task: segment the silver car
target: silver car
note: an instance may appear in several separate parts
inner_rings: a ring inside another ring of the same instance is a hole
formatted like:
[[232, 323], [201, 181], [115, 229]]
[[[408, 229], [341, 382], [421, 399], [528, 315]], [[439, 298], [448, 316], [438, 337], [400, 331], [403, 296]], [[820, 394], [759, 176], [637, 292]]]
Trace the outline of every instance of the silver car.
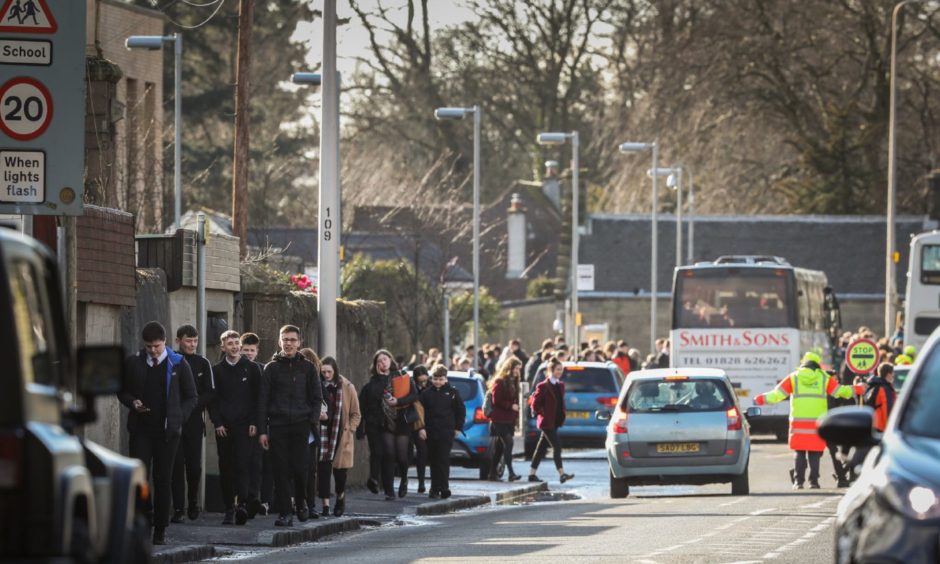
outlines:
[[732, 483], [732, 496], [749, 494], [748, 465], [750, 450], [749, 429], [729, 380], [723, 370], [692, 368], [670, 368], [631, 372], [625, 382], [607, 428], [606, 448], [610, 467], [610, 494], [612, 498], [623, 498], [629, 495], [629, 485], [646, 485]]

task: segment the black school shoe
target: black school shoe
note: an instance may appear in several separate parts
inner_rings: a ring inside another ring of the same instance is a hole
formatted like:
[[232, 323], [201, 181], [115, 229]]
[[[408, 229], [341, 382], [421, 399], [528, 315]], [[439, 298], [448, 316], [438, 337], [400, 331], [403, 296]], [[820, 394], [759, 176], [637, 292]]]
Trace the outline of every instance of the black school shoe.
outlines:
[[379, 485], [377, 481], [371, 478], [369, 478], [366, 483], [367, 488], [374, 494], [379, 494]]
[[174, 511], [174, 513], [169, 522], [176, 524], [180, 524], [184, 522], [184, 518], [185, 512], [180, 509]]
[[194, 503], [190, 504], [188, 512], [188, 518], [193, 521], [197, 519], [200, 514], [200, 510], [198, 506]]
[[452, 493], [449, 489], [443, 489], [440, 495], [442, 499], [446, 499], [450, 497], [451, 497]]
[[235, 525], [245, 525], [248, 519], [248, 513], [247, 509], [244, 504], [240, 504], [237, 508], [235, 512]]
[[288, 515], [280, 515], [275, 521], [274, 525], [278, 527], [289, 527], [293, 526], [293, 520], [292, 516]]
[[155, 527], [153, 531], [152, 542], [153, 545], [166, 545], [165, 528], [161, 527]]
[[407, 476], [401, 479], [398, 491], [398, 497], [403, 498], [407, 495], [408, 489], [408, 481]]
[[345, 497], [344, 495], [341, 497], [337, 497], [335, 506], [334, 511], [334, 517], [340, 517], [344, 514], [345, 510]]
[[574, 474], [562, 473], [559, 478], [560, 479], [560, 483], [564, 483], [569, 480], [573, 479], [575, 477]]
[[246, 508], [247, 510], [248, 519], [252, 519], [262, 511], [263, 506], [261, 502], [258, 498], [253, 498], [249, 500]]
[[[306, 505], [298, 505], [295, 510], [295, 514], [300, 522], [304, 522], [308, 520], [309, 514]], [[316, 515], [316, 513], [313, 514]]]
[[234, 525], [234, 515], [235, 511], [231, 508], [227, 508], [225, 511], [224, 516], [222, 523], [224, 525]]

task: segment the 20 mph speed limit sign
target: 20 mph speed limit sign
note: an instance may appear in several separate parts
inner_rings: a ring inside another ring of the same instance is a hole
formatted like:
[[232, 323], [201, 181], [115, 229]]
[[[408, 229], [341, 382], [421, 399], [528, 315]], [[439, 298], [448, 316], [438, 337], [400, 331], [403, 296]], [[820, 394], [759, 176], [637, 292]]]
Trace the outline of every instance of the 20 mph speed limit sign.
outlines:
[[[82, 214], [84, 204], [86, 127], [95, 128], [113, 118], [111, 108], [97, 107], [86, 125], [86, 99], [99, 99], [86, 97], [86, 85], [95, 85], [98, 78], [86, 73], [85, 51], [86, 9], [90, 3], [83, 0], [0, 0], [0, 214], [76, 216]], [[99, 143], [110, 143], [100, 136], [90, 135]], [[89, 182], [95, 184], [95, 175], [90, 172]]]
[[0, 129], [11, 138], [21, 141], [29, 141], [40, 137], [46, 130], [51, 122], [53, 111], [52, 97], [46, 87], [39, 81], [29, 77], [20, 77], [12, 78], [0, 87]]

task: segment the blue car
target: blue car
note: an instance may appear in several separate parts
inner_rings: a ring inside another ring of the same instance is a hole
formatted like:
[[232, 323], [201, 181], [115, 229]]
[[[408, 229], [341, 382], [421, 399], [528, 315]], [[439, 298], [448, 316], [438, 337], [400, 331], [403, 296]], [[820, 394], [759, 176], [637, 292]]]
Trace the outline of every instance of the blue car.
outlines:
[[[624, 377], [618, 366], [612, 362], [565, 362], [562, 380], [565, 384], [565, 404], [567, 416], [564, 424], [558, 432], [564, 446], [581, 446], [604, 447], [610, 415], [618, 400]], [[524, 443], [525, 459], [532, 459], [540, 434], [536, 424], [535, 414], [527, 407]], [[530, 390], [530, 394], [545, 378], [545, 363], [538, 369]]]
[[[489, 472], [491, 457], [490, 448], [489, 419], [483, 415], [483, 405], [485, 394], [482, 376], [476, 375], [471, 376], [467, 372], [451, 371], [448, 374], [448, 381], [459, 393], [464, 402], [466, 410], [466, 416], [463, 432], [456, 437], [452, 447], [450, 459], [452, 465], [470, 468], [478, 468], [481, 481], [487, 479]], [[502, 468], [498, 468], [498, 474], [502, 474]]]

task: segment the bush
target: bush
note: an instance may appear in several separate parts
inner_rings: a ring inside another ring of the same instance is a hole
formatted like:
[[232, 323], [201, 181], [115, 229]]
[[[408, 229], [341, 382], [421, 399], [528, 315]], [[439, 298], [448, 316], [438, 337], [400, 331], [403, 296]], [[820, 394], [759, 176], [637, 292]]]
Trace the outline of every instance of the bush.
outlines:
[[532, 280], [528, 283], [526, 294], [527, 298], [534, 298], [553, 297], [557, 288], [560, 287], [557, 279], [544, 276], [540, 276]]

